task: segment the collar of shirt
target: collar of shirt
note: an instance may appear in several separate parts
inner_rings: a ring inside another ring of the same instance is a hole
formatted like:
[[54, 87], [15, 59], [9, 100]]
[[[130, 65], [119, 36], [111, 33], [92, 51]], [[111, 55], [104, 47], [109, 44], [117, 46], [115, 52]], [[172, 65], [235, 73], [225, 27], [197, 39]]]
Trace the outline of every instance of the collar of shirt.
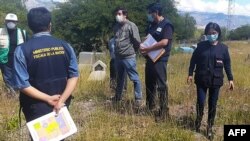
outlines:
[[44, 36], [51, 36], [50, 32], [40, 32], [33, 35], [34, 38]]

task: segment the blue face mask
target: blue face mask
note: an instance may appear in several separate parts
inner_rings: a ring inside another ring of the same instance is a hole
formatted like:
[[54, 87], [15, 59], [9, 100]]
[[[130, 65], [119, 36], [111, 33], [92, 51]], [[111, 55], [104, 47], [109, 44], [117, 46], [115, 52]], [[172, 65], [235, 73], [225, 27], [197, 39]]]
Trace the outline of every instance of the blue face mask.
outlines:
[[209, 42], [213, 42], [217, 41], [218, 37], [218, 34], [214, 34], [210, 35], [207, 35], [207, 39]]
[[153, 16], [151, 14], [147, 14], [147, 19], [149, 22], [153, 22], [154, 20]]

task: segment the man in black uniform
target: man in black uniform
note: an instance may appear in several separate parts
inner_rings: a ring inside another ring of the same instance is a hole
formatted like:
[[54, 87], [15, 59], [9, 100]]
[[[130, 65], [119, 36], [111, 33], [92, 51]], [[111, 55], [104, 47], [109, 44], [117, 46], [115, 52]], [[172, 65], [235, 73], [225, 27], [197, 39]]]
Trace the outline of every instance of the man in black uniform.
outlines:
[[51, 112], [54, 110], [58, 112], [63, 105], [69, 106], [71, 94], [76, 86], [79, 74], [78, 69], [76, 57], [74, 52], [71, 46], [64, 41], [55, 38], [50, 35], [51, 27], [51, 13], [47, 9], [42, 7], [38, 7], [30, 10], [27, 16], [29, 28], [33, 31], [34, 34], [29, 41], [24, 44], [22, 44], [16, 48], [14, 56], [14, 74], [16, 82], [15, 86], [20, 90], [20, 103], [27, 122], [35, 119]]
[[[150, 23], [149, 27], [147, 31], [147, 34], [151, 34], [157, 42], [157, 43], [152, 46], [146, 48], [141, 45], [140, 50], [142, 54], [146, 55], [151, 51], [163, 48], [164, 50], [165, 48], [165, 53], [155, 62], [153, 62], [147, 55], [146, 58], [145, 79], [146, 85], [146, 104], [150, 111], [156, 111], [156, 121], [160, 121], [165, 120], [168, 116], [168, 96], [167, 75], [167, 64], [172, 44], [173, 33], [174, 29], [173, 26], [168, 19], [164, 18], [162, 15], [162, 6], [158, 3], [155, 3], [151, 4], [147, 7], [148, 11], [148, 20]], [[156, 86], [159, 95], [160, 103], [160, 108], [158, 111], [156, 108], [155, 98], [156, 92]]]

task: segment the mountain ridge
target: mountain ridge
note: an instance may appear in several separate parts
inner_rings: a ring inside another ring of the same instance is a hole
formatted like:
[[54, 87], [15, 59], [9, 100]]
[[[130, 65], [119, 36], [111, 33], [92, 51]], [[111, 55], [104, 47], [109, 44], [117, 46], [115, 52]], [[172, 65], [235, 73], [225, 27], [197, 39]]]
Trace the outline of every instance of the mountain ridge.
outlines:
[[[204, 28], [206, 24], [210, 22], [214, 22], [218, 23], [221, 27], [227, 27], [228, 20], [228, 16], [226, 14], [222, 13], [214, 13], [204, 12], [192, 11], [190, 12], [182, 11], [177, 12], [181, 15], [185, 15], [183, 14], [188, 13], [196, 20], [197, 25], [195, 26], [198, 28]], [[43, 6], [49, 9], [50, 10], [54, 10], [52, 9], [56, 8], [56, 4], [61, 3], [68, 1], [69, 0], [27, 0], [25, 3], [27, 10], [28, 10], [34, 7]], [[231, 24], [230, 29], [235, 29], [243, 25], [250, 24], [250, 16], [238, 15], [232, 15], [231, 20]]]
[[35, 7], [39, 7], [42, 6], [48, 8], [51, 12], [55, 7], [56, 9], [56, 4], [65, 2], [68, 0], [26, 0], [25, 3], [26, 9], [28, 10]]
[[[193, 11], [191, 12], [179, 11], [179, 14], [184, 15], [186, 13], [191, 14], [189, 15], [195, 18], [198, 29], [199, 28], [204, 28], [206, 24], [210, 22], [214, 22], [218, 23], [221, 27], [227, 27], [228, 19], [228, 15], [227, 15], [223, 13], [215, 13], [203, 12]], [[232, 15], [231, 18], [231, 24], [230, 29], [235, 29], [241, 26], [245, 25], [250, 24], [250, 16], [240, 15]]]

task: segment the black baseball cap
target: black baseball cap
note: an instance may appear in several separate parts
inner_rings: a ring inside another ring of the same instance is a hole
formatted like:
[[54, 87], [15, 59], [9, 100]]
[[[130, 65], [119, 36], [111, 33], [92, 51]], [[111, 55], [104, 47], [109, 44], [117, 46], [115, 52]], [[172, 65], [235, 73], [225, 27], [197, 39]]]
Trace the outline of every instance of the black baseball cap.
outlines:
[[157, 10], [160, 14], [162, 11], [162, 7], [160, 3], [153, 3], [147, 6], [147, 10], [151, 13], [153, 12], [157, 12]]

